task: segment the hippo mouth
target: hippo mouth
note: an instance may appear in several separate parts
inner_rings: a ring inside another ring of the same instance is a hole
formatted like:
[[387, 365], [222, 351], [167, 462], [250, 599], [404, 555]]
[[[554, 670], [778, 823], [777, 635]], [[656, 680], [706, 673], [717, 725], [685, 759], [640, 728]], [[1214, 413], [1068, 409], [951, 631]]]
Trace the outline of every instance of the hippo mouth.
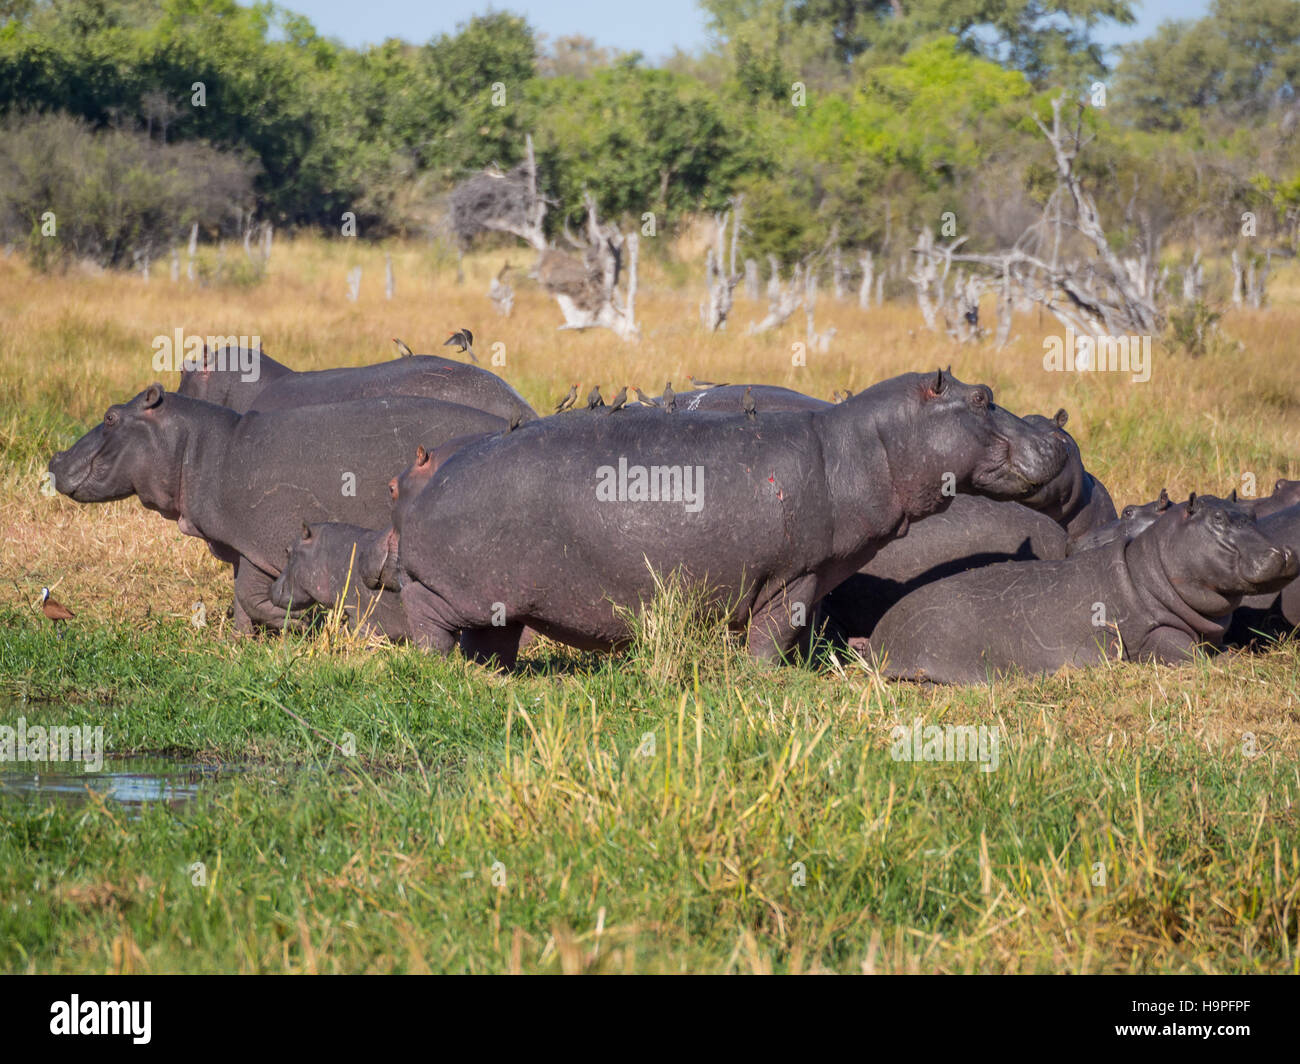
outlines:
[[1275, 547], [1253, 565], [1240, 567], [1242, 576], [1250, 594], [1272, 594], [1280, 591], [1294, 580], [1300, 568], [1295, 552], [1290, 547]]
[[1011, 440], [998, 434], [987, 450], [989, 460], [975, 469], [972, 475], [971, 485], [981, 493], [996, 497], [1020, 499], [1042, 489], [1043, 484], [1033, 479], [1019, 468], [1014, 458]]

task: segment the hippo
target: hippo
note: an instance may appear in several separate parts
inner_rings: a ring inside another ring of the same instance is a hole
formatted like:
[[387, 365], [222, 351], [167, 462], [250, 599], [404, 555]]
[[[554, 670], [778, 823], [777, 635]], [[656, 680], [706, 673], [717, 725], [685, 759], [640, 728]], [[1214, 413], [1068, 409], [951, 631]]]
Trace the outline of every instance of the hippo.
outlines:
[[1277, 479], [1271, 495], [1253, 499], [1237, 500], [1253, 511], [1258, 520], [1264, 518], [1300, 503], [1300, 480]]
[[302, 612], [316, 606], [332, 607], [343, 598], [350, 626], [368, 633], [378, 633], [395, 641], [407, 639], [406, 617], [398, 595], [390, 591], [375, 592], [365, 587], [359, 574], [375, 552], [386, 553], [385, 532], [345, 523], [332, 522], [302, 525], [301, 536], [290, 550], [284, 567], [271, 586], [269, 597], [272, 604], [286, 611]]
[[1067, 555], [1067, 535], [1060, 523], [1017, 502], [1003, 502], [980, 496], [960, 495], [942, 512], [912, 523], [904, 536], [884, 544], [865, 566], [829, 593], [818, 608], [819, 625], [834, 644], [870, 635], [879, 621], [891, 607], [920, 586], [969, 569], [1011, 560], [1059, 560]]
[[502, 420], [477, 409], [420, 397], [399, 396], [241, 415], [228, 408], [171, 393], [155, 383], [128, 402], [110, 407], [101, 423], [48, 463], [57, 490], [79, 502], [103, 502], [137, 495], [144, 506], [178, 522], [182, 532], [204, 539], [218, 558], [235, 565], [236, 627], [248, 631], [254, 623], [280, 625], [285, 613], [269, 601], [270, 585], [298, 535], [301, 522], [342, 521], [372, 527], [385, 523], [389, 511], [387, 480], [419, 443], [432, 444], [470, 432], [501, 429]]
[[760, 385], [721, 385], [715, 387], [676, 393], [674, 397], [676, 412], [713, 411], [731, 413], [742, 413], [745, 391], [749, 388], [757, 412], [772, 411], [817, 410], [829, 407], [835, 404], [783, 387]]
[[1188, 659], [1199, 644], [1221, 645], [1228, 615], [1244, 596], [1280, 590], [1297, 574], [1296, 552], [1275, 544], [1260, 531], [1250, 510], [1222, 499], [1191, 496], [1186, 504], [1169, 508], [1155, 523], [1128, 542], [1120, 540], [1055, 561], [1008, 562], [970, 571], [922, 587], [890, 609], [869, 639], [852, 644], [878, 659], [886, 676], [958, 684], [978, 684], [1008, 673], [1050, 674], [1067, 665], [1087, 665], [1117, 658], [1175, 663]]
[[939, 374], [908, 374], [882, 382], [841, 404], [807, 411], [729, 414], [636, 407], [603, 416], [561, 416], [534, 421], [511, 433], [468, 445], [449, 458], [412, 502], [399, 542], [400, 591], [415, 642], [447, 654], [461, 631], [471, 635], [475, 654], [511, 666], [524, 624], [569, 645], [591, 649], [614, 649], [630, 639], [630, 613], [652, 600], [657, 579], [679, 571], [734, 628], [748, 628], [749, 653], [762, 662], [782, 659], [794, 647], [819, 598], [861, 567], [880, 546], [952, 501], [947, 489], [1005, 499], [1028, 497], [1059, 474], [1067, 458], [1066, 445], [995, 405], [990, 389]]
[[[1274, 639], [1300, 628], [1300, 583], [1293, 581], [1277, 592], [1244, 597], [1234, 612], [1229, 627], [1227, 642], [1234, 646], [1249, 646], [1263, 638]], [[1260, 531], [1273, 543], [1300, 553], [1300, 503], [1257, 518]], [[1291, 480], [1288, 485], [1299, 483]]]
[[1071, 541], [1102, 525], [1115, 520], [1118, 515], [1106, 487], [1095, 477], [1085, 470], [1077, 443], [1065, 429], [1069, 416], [1064, 409], [1059, 409], [1053, 418], [1037, 415], [1026, 415], [1024, 421], [1054, 435], [1068, 448], [1069, 458], [1061, 474], [1034, 496], [1020, 501], [1027, 506], [1045, 514], [1062, 525]]
[[1069, 543], [1067, 550], [1070, 554], [1102, 546], [1117, 540], [1128, 541], [1154, 523], [1172, 505], [1166, 489], [1162, 488], [1158, 499], [1144, 504], [1130, 504], [1124, 507], [1116, 519], [1092, 529]]
[[507, 421], [528, 421], [538, 416], [522, 397], [501, 378], [486, 370], [435, 355], [415, 355], [368, 366], [297, 372], [262, 356], [257, 380], [244, 381], [236, 363], [234, 368], [223, 368], [213, 356], [204, 359], [203, 368], [183, 371], [178, 394], [217, 403], [243, 413], [253, 410], [266, 411], [394, 395], [412, 395], [452, 402], [490, 413]]

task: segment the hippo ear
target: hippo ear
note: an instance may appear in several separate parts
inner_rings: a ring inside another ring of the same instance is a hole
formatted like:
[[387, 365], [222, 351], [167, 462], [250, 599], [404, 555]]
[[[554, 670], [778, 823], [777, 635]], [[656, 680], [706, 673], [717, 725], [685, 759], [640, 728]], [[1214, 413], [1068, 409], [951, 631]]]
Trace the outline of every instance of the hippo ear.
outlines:
[[1192, 492], [1189, 497], [1186, 510], [1186, 515], [1191, 516], [1195, 511], [1196, 493]]
[[418, 467], [423, 467], [431, 462], [433, 456], [423, 446], [419, 446], [417, 450], [416, 463]]
[[1238, 494], [1235, 488], [1230, 492], [1229, 501], [1234, 504], [1238, 502]]
[[928, 390], [930, 397], [938, 396], [943, 393], [945, 386], [944, 370], [938, 369], [934, 382], [930, 385]]
[[312, 532], [310, 527], [306, 521], [302, 522], [301, 535], [302, 542], [310, 541], [312, 537]]
[[162, 402], [165, 395], [165, 390], [163, 385], [159, 382], [155, 382], [146, 389], [144, 394], [142, 406], [145, 409], [151, 409], [159, 406]]
[[1058, 428], [1064, 429], [1068, 421], [1068, 412], [1063, 408], [1059, 408], [1055, 415], [1054, 420]]
[[1162, 512], [1170, 506], [1170, 500], [1166, 488], [1162, 487], [1158, 500], [1157, 512]]

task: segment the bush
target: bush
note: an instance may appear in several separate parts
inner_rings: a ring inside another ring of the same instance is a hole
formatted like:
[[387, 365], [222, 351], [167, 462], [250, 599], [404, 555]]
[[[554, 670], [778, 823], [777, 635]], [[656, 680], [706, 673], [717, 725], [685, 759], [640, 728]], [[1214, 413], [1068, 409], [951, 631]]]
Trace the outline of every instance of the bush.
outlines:
[[192, 223], [212, 227], [239, 209], [252, 206], [253, 165], [198, 141], [172, 145], [157, 143], [144, 134], [111, 129], [95, 132], [86, 121], [63, 114], [10, 116], [0, 127], [0, 239], [25, 246], [35, 264], [43, 269], [70, 258], [88, 259], [105, 267], [129, 266], [140, 255], [157, 256], [185, 238]]

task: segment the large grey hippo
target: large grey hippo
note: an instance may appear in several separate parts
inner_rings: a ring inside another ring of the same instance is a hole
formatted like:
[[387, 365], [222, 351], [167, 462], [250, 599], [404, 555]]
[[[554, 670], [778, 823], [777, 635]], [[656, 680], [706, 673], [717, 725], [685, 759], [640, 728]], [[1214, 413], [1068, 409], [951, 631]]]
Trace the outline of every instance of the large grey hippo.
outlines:
[[476, 652], [512, 663], [523, 625], [580, 648], [610, 648], [629, 639], [629, 613], [652, 599], [656, 576], [681, 570], [736, 627], [748, 626], [749, 651], [761, 660], [781, 657], [795, 645], [819, 598], [865, 564], [878, 547], [951, 501], [950, 490], [1012, 500], [1033, 494], [1059, 473], [1066, 459], [1065, 444], [996, 406], [990, 389], [940, 374], [909, 374], [880, 383], [839, 406], [811, 411], [758, 413], [756, 417], [635, 407], [604, 416], [560, 417], [535, 421], [510, 434], [468, 445], [450, 457], [413, 501], [398, 544], [403, 597], [413, 637], [424, 646], [448, 653], [461, 630], [476, 639]]
[[891, 607], [919, 587], [966, 570], [1012, 560], [1055, 560], [1067, 556], [1067, 534], [1058, 522], [1022, 504], [960, 494], [945, 511], [912, 523], [902, 537], [885, 543], [860, 571], [850, 576], [823, 599], [818, 611], [827, 637], [836, 643], [869, 635]]
[[238, 359], [219, 360], [209, 352], [201, 368], [182, 371], [179, 394], [220, 404], [242, 413], [252, 410], [267, 411], [394, 395], [412, 395], [452, 402], [486, 411], [506, 421], [528, 421], [538, 416], [522, 397], [500, 377], [482, 368], [431, 355], [415, 355], [367, 366], [297, 372], [262, 355], [257, 379], [245, 381]]
[[1128, 542], [1121, 540], [1056, 561], [1009, 562], [963, 573], [918, 589], [888, 612], [869, 640], [855, 644], [881, 661], [886, 676], [944, 683], [981, 683], [1009, 673], [1050, 674], [1067, 665], [1089, 665], [1108, 659], [1182, 661], [1200, 644], [1221, 645], [1229, 615], [1244, 596], [1279, 590], [1297, 574], [1296, 553], [1267, 539], [1248, 510], [1222, 499], [1192, 496], [1186, 504], [1171, 507], [1149, 528]]
[[[1234, 612], [1230, 623], [1227, 641], [1233, 645], [1248, 645], [1262, 638], [1276, 638], [1300, 628], [1300, 582], [1292, 581], [1278, 591], [1245, 597]], [[1258, 520], [1258, 528], [1273, 543], [1300, 553], [1300, 503], [1283, 509], [1273, 511]]]
[[253, 622], [279, 625], [285, 613], [269, 601], [269, 589], [304, 522], [343, 521], [373, 528], [388, 521], [388, 478], [406, 463], [418, 444], [434, 445], [451, 437], [503, 428], [502, 420], [480, 410], [426, 398], [399, 396], [241, 415], [225, 407], [167, 392], [156, 383], [126, 403], [111, 406], [102, 422], [48, 464], [57, 490], [80, 502], [105, 502], [137, 495], [143, 505], [179, 522], [182, 532], [205, 539], [216, 556], [235, 565], [237, 625], [246, 630]]

